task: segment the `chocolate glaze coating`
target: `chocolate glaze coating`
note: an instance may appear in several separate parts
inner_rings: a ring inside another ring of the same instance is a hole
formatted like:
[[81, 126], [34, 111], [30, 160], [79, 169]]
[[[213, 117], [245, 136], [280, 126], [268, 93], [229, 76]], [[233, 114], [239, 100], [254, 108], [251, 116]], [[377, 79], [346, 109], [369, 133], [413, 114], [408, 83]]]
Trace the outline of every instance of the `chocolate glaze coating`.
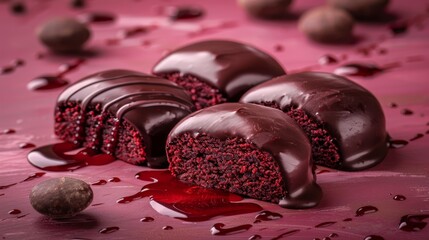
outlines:
[[107, 70], [86, 77], [72, 85], [63, 91], [58, 98], [56, 111], [59, 111], [59, 107], [70, 101], [80, 103], [83, 118], [88, 107], [100, 104], [102, 113], [108, 112], [120, 121], [125, 120], [137, 129], [143, 138], [147, 155], [148, 164], [155, 166], [166, 159], [159, 159], [160, 156], [152, 156], [151, 150], [154, 145], [165, 145], [165, 138], [168, 134], [169, 130], [181, 119], [193, 111], [194, 107], [188, 94], [180, 87], [170, 81], [138, 72], [126, 70]]
[[324, 126], [337, 141], [341, 157], [341, 170], [353, 171], [366, 169], [375, 165], [382, 161], [387, 153], [387, 135], [385, 125], [385, 118], [381, 106], [375, 97], [367, 90], [355, 83], [343, 77], [328, 73], [305, 72], [276, 78], [251, 89], [241, 98], [240, 102], [248, 103], [275, 102], [279, 105], [281, 109], [285, 109], [289, 106], [300, 108], [321, 122]]
[[199, 134], [204, 133], [215, 138], [224, 139], [234, 137], [240, 137], [255, 145], [262, 150], [271, 153], [282, 171], [282, 175], [285, 180], [286, 188], [288, 195], [278, 203], [282, 206], [289, 208], [300, 208], [313, 207], [320, 201], [322, 194], [320, 187], [315, 182], [315, 176], [312, 170], [311, 151], [311, 146], [305, 134], [295, 122], [281, 111], [267, 107], [252, 104], [234, 103], [225, 103], [198, 111], [188, 116], [175, 126], [171, 132], [167, 140], [167, 144], [180, 135], [186, 133]]
[[177, 72], [183, 75], [192, 75], [214, 87], [218, 88], [230, 101], [238, 100], [245, 91], [258, 84], [277, 76], [284, 75], [285, 71], [273, 58], [260, 50], [248, 45], [232, 41], [218, 40], [212, 40], [194, 43], [180, 48], [172, 52], [159, 61], [152, 70], [154, 74], [160, 75]]

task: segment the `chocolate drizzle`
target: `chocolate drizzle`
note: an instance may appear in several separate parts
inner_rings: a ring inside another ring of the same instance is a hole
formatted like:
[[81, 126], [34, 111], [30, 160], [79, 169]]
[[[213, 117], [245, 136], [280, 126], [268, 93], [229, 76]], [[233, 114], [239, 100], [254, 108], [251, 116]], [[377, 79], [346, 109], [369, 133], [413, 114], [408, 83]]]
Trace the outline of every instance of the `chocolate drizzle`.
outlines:
[[270, 56], [254, 47], [236, 42], [221, 40], [213, 40], [199, 42], [185, 46], [174, 51], [159, 61], [152, 70], [154, 74], [159, 75], [169, 74], [178, 72], [182, 75], [192, 75], [212, 86], [217, 88], [231, 101], [236, 101], [248, 89], [272, 78], [278, 76], [286, 74], [283, 68]]
[[263, 151], [270, 153], [277, 162], [280, 168], [285, 184], [285, 188], [288, 194], [279, 203], [282, 207], [291, 208], [302, 208], [313, 207], [320, 201], [322, 194], [320, 187], [315, 182], [315, 176], [312, 170], [311, 153], [311, 147], [305, 134], [293, 120], [285, 115], [280, 111], [252, 104], [232, 103], [225, 103], [198, 111], [190, 115], [184, 119], [171, 131], [167, 141], [167, 146], [175, 138], [185, 133], [190, 133], [194, 135], [203, 134], [203, 133], [216, 138], [223, 139], [234, 137], [240, 137], [253, 144]]
[[98, 116], [98, 127], [96, 131], [97, 135], [92, 138], [95, 148], [100, 147], [95, 143], [101, 138], [102, 126], [109, 116], [115, 118], [115, 124], [110, 139], [104, 139], [109, 142], [104, 150], [109, 154], [114, 154], [118, 138], [119, 129], [121, 121], [126, 121], [138, 130], [143, 138], [145, 146], [146, 156], [149, 165], [159, 165], [161, 161], [165, 161], [165, 157], [159, 156], [160, 153], [153, 153], [151, 147], [157, 145], [163, 145], [169, 130], [182, 118], [192, 112], [194, 108], [190, 98], [182, 88], [171, 82], [157, 77], [137, 72], [126, 70], [108, 70], [91, 75], [80, 80], [63, 91], [58, 98], [57, 103], [56, 113], [60, 112], [71, 102], [78, 103], [80, 107], [80, 112], [76, 126], [76, 132], [77, 134], [73, 140], [77, 144], [84, 144], [86, 135], [85, 131], [87, 114], [88, 110], [97, 107], [102, 110]]
[[277, 103], [282, 110], [292, 107], [303, 110], [323, 124], [324, 126], [336, 140], [338, 144], [341, 164], [339, 169], [350, 171], [362, 170], [375, 165], [383, 160], [387, 153], [387, 135], [385, 125], [385, 118], [381, 106], [375, 97], [367, 90], [343, 77], [327, 73], [313, 73], [301, 73], [279, 77], [255, 87], [244, 94], [240, 101], [248, 103], [255, 103], [272, 102]]

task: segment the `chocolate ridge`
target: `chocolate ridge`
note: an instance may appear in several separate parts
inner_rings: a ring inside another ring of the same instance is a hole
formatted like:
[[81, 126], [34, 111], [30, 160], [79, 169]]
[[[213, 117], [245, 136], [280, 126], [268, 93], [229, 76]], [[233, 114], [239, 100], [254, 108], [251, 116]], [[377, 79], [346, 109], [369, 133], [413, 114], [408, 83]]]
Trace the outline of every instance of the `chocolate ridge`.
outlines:
[[278, 77], [251, 89], [242, 96], [239, 102], [250, 103], [275, 102], [284, 110], [291, 106], [303, 110], [323, 124], [323, 125], [337, 141], [342, 162], [339, 170], [353, 171], [362, 170], [374, 166], [383, 160], [387, 153], [387, 134], [385, 128], [385, 118], [381, 107], [374, 95], [359, 85], [343, 77], [328, 73], [314, 72], [301, 73]]
[[156, 75], [161, 76], [178, 72], [182, 75], [191, 75], [220, 90], [222, 94], [232, 101], [238, 100], [243, 93], [250, 88], [260, 83], [277, 76], [284, 75], [285, 72], [279, 63], [269, 55], [258, 49], [252, 46], [236, 42], [224, 40], [210, 40], [190, 44], [182, 47], [170, 53], [159, 61], [153, 68], [152, 72]]
[[304, 208], [316, 206], [322, 196], [322, 191], [315, 181], [315, 176], [313, 172], [311, 157], [311, 146], [305, 134], [294, 121], [279, 110], [253, 104], [233, 103], [225, 103], [200, 110], [194, 113], [181, 120], [171, 131], [167, 140], [167, 148], [169, 142], [183, 134], [189, 133], [195, 136], [199, 134], [204, 133], [212, 137], [223, 139], [234, 137], [240, 137], [253, 144], [262, 150], [270, 153], [277, 162], [282, 172], [281, 173], [285, 181], [287, 196], [278, 203], [282, 206], [289, 208]]

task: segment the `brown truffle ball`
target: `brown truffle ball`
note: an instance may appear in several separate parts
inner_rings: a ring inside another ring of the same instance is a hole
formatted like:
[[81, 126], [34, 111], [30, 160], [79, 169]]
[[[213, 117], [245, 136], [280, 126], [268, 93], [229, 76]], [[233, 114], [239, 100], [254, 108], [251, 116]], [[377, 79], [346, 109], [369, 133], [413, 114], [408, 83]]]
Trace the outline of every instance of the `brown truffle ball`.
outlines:
[[319, 7], [311, 10], [307, 12], [303, 15], [299, 21], [299, 29], [304, 33], [311, 39], [320, 42], [330, 43], [347, 42], [351, 40], [352, 38], [354, 22], [352, 16], [343, 10], [331, 7]]
[[70, 53], [80, 51], [84, 44], [90, 37], [90, 31], [86, 25], [74, 19], [70, 18], [61, 18], [57, 19], [53, 19], [45, 23], [38, 29], [37, 34], [40, 40], [44, 45], [50, 49], [55, 52], [66, 53]]
[[343, 9], [347, 11], [355, 17], [355, 18], [364, 20], [369, 19], [374, 19], [379, 17], [383, 12], [389, 3], [389, 0], [328, 0], [328, 4], [331, 6]]
[[290, 4], [291, 4], [292, 0], [238, 0], [239, 5], [240, 5], [250, 14], [256, 17], [265, 18], [280, 18], [286, 15], [288, 9]]
[[47, 180], [36, 185], [33, 188], [30, 195], [30, 201], [33, 208], [42, 214], [54, 218], [65, 218], [74, 216], [89, 206], [93, 199], [93, 191], [87, 183], [78, 179], [66, 177], [61, 177]]

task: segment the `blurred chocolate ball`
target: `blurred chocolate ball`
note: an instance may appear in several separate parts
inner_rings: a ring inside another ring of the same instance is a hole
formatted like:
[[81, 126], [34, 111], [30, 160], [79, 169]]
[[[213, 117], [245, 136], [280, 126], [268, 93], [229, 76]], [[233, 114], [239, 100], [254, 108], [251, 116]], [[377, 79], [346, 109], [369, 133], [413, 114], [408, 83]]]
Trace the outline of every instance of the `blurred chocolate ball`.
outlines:
[[33, 187], [30, 196], [30, 201], [33, 208], [42, 214], [54, 218], [65, 218], [74, 216], [89, 206], [93, 199], [93, 192], [90, 186], [85, 182], [78, 179], [66, 177], [61, 177], [48, 180], [40, 183]]
[[91, 34], [89, 30], [86, 25], [72, 18], [57, 18], [49, 21], [40, 26], [37, 32], [38, 37], [43, 44], [52, 51], [62, 53], [72, 53], [80, 51], [85, 43], [89, 39]]
[[328, 4], [331, 6], [340, 8], [345, 10], [352, 14], [355, 18], [365, 20], [375, 19], [380, 17], [391, 0], [328, 0]]
[[284, 17], [287, 13], [290, 4], [291, 4], [292, 0], [238, 0], [239, 5], [241, 5], [247, 12], [253, 16], [261, 18], [279, 18]]
[[311, 39], [319, 42], [330, 43], [334, 43], [349, 42], [353, 37], [353, 33], [354, 21], [352, 16], [347, 12], [343, 10], [332, 7], [325, 6], [312, 9], [307, 12], [300, 18], [298, 28]]

